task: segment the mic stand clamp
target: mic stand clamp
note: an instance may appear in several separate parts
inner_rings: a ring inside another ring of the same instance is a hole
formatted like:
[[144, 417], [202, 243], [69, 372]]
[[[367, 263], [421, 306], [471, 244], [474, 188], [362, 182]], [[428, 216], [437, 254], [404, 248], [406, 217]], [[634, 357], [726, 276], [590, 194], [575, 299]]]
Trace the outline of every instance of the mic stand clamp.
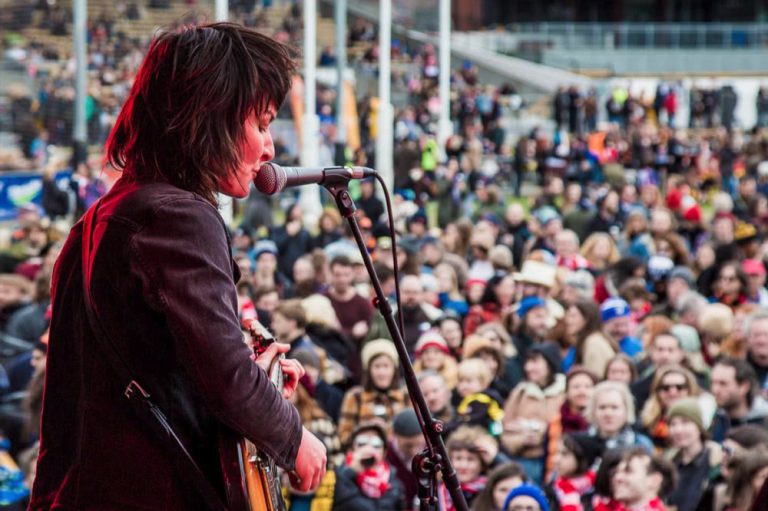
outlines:
[[322, 185], [331, 193], [342, 216], [346, 218], [356, 241], [375, 292], [374, 304], [385, 320], [389, 332], [398, 353], [407, 389], [427, 445], [424, 451], [415, 457], [412, 463], [413, 470], [418, 479], [418, 493], [421, 511], [428, 511], [437, 507], [437, 491], [436, 476], [438, 471], [442, 472], [443, 480], [456, 511], [470, 511], [462, 492], [458, 478], [449, 458], [442, 438], [443, 426], [442, 422], [432, 418], [414, 371], [401, 333], [395, 320], [393, 308], [383, 291], [354, 214], [357, 208], [348, 191], [350, 176], [345, 173], [332, 173], [327, 175]]
[[413, 458], [411, 470], [417, 481], [417, 494], [419, 501], [420, 511], [429, 511], [435, 508], [439, 502], [436, 494], [437, 484], [437, 473], [442, 470], [442, 457], [438, 454], [431, 455], [429, 448], [426, 448]]

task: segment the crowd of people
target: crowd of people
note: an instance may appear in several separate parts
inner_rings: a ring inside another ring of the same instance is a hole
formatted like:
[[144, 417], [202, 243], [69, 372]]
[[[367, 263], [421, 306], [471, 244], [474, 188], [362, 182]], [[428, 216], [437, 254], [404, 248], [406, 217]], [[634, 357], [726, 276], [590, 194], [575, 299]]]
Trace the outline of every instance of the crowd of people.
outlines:
[[[432, 415], [443, 422], [447, 449], [467, 501], [475, 511], [747, 510], [768, 502], [768, 195], [768, 135], [761, 124], [745, 134], [717, 117], [683, 130], [669, 128], [675, 107], [673, 89], [660, 90], [649, 108], [629, 108], [619, 92], [610, 96], [621, 108], [592, 103], [577, 91], [563, 88], [554, 101], [555, 136], [538, 129], [510, 143], [500, 120], [521, 105], [513, 87], [483, 85], [469, 61], [452, 73], [452, 116], [455, 134], [440, 148], [435, 135], [438, 112], [436, 50], [428, 44], [407, 56], [419, 72], [402, 78], [411, 95], [395, 118], [395, 241], [390, 237], [384, 205], [371, 182], [363, 181], [356, 195], [360, 227], [386, 294], [393, 299], [398, 269], [404, 341]], [[242, 224], [232, 230], [232, 255], [242, 275], [238, 288], [239, 314], [244, 325], [257, 317], [307, 370], [292, 398], [306, 427], [324, 441], [330, 468], [316, 493], [303, 494], [284, 481], [287, 509], [416, 510], [418, 486], [410, 462], [426, 445], [402, 379], [402, 365], [381, 314], [372, 306], [370, 281], [351, 233], [333, 206], [325, 209], [316, 225], [308, 225], [298, 203], [276, 217], [264, 198], [252, 193]], [[71, 70], [65, 66], [45, 79], [37, 102], [17, 103], [21, 126], [28, 126], [26, 162], [46, 173], [44, 208], [25, 206], [0, 256], [0, 328], [2, 332], [0, 424], [10, 458], [0, 461], [10, 475], [0, 481], [10, 500], [22, 501], [34, 475], [52, 271], [65, 231], [50, 219], [78, 217], [104, 190], [87, 165], [78, 169], [75, 209], [54, 184], [47, 145], [69, 144], [70, 129], [57, 104], [71, 100]], [[110, 33], [108, 20], [100, 20], [90, 31], [92, 86], [92, 143], [103, 143], [142, 57], [142, 44]], [[367, 100], [360, 105], [362, 148], [350, 158], [360, 165], [374, 158], [375, 110]], [[371, 24], [354, 23], [351, 40], [369, 42], [375, 56]], [[295, 9], [277, 31], [294, 38], [300, 20]], [[455, 509], [444, 484], [435, 488], [441, 510]], [[31, 65], [40, 54], [33, 44], [19, 61]], [[319, 114], [334, 118], [331, 99], [318, 103]], [[608, 125], [591, 115], [607, 107]], [[526, 181], [535, 183], [530, 196], [520, 196]]]

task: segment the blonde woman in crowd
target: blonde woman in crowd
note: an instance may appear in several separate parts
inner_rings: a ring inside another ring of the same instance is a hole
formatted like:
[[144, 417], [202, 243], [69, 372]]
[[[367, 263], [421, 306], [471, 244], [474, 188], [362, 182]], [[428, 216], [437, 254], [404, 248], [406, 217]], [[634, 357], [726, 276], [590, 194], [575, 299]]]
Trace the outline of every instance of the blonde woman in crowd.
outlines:
[[652, 383], [650, 396], [646, 401], [641, 412], [640, 419], [643, 430], [652, 440], [657, 450], [662, 451], [670, 446], [669, 425], [666, 419], [666, 413], [675, 402], [681, 398], [699, 396], [701, 391], [693, 373], [680, 365], [669, 365], [657, 369]]
[[579, 253], [583, 257], [588, 261], [592, 270], [599, 273], [603, 272], [607, 267], [617, 262], [620, 258], [620, 254], [616, 244], [609, 234], [601, 232], [597, 232], [588, 236], [582, 244]]

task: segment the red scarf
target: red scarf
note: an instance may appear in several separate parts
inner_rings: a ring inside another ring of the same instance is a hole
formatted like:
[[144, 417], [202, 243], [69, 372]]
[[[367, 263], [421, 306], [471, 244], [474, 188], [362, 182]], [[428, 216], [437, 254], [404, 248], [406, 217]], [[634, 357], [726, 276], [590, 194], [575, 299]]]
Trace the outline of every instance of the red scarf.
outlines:
[[608, 500], [598, 499], [598, 502], [594, 506], [594, 511], [666, 511], [666, 508], [662, 501], [659, 497], [655, 497], [645, 505], [641, 507], [629, 507], [624, 504], [613, 499]]
[[[460, 483], [460, 488], [467, 501], [471, 501], [473, 497], [482, 491], [485, 487], [488, 479], [484, 476], [481, 476], [473, 481], [466, 483]], [[438, 507], [440, 511], [456, 511], [449, 493], [444, 483], [440, 482], [438, 489]]]
[[[387, 491], [390, 487], [390, 468], [387, 462], [381, 461], [376, 465], [363, 471], [357, 475], [357, 483], [363, 494], [369, 498], [374, 499], [380, 499]], [[347, 466], [351, 461], [351, 452], [347, 457]]]
[[570, 478], [566, 478], [558, 477], [555, 481], [553, 486], [559, 502], [561, 511], [583, 511], [581, 497], [593, 488], [595, 477], [595, 473], [589, 470], [586, 474]]
[[561, 422], [563, 433], [573, 433], [586, 431], [589, 427], [589, 422], [580, 414], [571, 410], [569, 405], [566, 400], [560, 408], [561, 418]]

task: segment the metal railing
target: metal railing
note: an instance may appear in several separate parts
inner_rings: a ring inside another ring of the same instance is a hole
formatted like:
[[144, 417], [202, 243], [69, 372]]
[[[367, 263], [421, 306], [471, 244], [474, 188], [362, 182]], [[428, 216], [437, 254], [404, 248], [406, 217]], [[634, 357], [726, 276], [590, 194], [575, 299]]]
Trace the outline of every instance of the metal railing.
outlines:
[[541, 45], [547, 48], [576, 48], [593, 49], [636, 48], [725, 49], [768, 48], [768, 23], [586, 23], [540, 22], [507, 25], [507, 32], [492, 32], [500, 40], [497, 44], [502, 47], [508, 47], [512, 44], [521, 45]]

